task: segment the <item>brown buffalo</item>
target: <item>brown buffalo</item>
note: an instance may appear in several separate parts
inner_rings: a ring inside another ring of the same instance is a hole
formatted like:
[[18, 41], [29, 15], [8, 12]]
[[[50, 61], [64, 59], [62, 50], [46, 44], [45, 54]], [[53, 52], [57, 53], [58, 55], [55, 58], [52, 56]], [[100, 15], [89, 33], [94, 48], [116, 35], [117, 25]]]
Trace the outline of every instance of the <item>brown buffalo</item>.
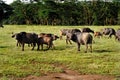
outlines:
[[94, 37], [98, 37], [98, 38], [102, 37], [102, 33], [100, 32], [94, 32]]
[[[47, 50], [52, 47], [54, 47], [53, 41], [58, 39], [59, 37], [57, 35], [45, 33], [40, 33], [38, 36], [39, 40], [38, 38], [38, 46], [42, 45], [41, 46], [42, 51], [43, 49], [43, 44], [46, 44], [47, 46]], [[39, 51], [39, 46], [38, 49]]]

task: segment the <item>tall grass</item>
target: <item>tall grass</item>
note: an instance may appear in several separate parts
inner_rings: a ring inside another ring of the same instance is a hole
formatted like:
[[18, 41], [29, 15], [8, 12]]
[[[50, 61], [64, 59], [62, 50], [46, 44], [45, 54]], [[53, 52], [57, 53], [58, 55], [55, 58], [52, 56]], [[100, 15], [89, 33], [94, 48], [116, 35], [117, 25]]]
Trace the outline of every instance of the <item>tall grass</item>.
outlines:
[[77, 71], [81, 74], [94, 74], [107, 75], [120, 76], [120, 43], [113, 38], [109, 39], [105, 37], [98, 39], [99, 38], [94, 38], [95, 42], [93, 45], [93, 53], [87, 52], [89, 53], [84, 53], [85, 48], [86, 47], [82, 45], [81, 47], [81, 51], [79, 52], [77, 51], [77, 47], [75, 43], [66, 45], [65, 40], [65, 36], [63, 40], [58, 40], [54, 41], [55, 47], [55, 49], [51, 49], [47, 51], [37, 51], [35, 47], [35, 50], [31, 51], [31, 47], [25, 46], [25, 51], [21, 51], [21, 47], [16, 47], [16, 40], [13, 38], [11, 38], [12, 32], [16, 33], [19, 32], [23, 31], [30, 32], [34, 32], [38, 34], [42, 32], [51, 33], [59, 35], [59, 30], [63, 28], [76, 28], [80, 29], [84, 27], [89, 27], [94, 30], [97, 31], [105, 27], [113, 27], [116, 31], [118, 27], [119, 29], [119, 26], [46, 26], [26, 25], [5, 25], [5, 27], [4, 29], [0, 29], [0, 79], [4, 80], [11, 79], [11, 80], [17, 77], [25, 77], [29, 75], [41, 76], [45, 74], [51, 72], [49, 73], [59, 72], [63, 72], [63, 69], [60, 67], [58, 67], [62, 65], [72, 70], [76, 70]]

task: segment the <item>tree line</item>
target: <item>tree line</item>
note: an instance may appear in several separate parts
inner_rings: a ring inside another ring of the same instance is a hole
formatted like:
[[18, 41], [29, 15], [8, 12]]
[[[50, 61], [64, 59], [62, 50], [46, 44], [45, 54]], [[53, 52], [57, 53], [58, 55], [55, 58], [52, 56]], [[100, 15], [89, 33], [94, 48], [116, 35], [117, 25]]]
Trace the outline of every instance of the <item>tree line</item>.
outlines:
[[31, 24], [48, 25], [115, 25], [120, 24], [120, 2], [107, 2], [99, 0], [87, 1], [67, 0], [63, 2], [57, 2], [57, 0], [34, 0], [36, 1], [31, 0], [27, 3], [19, 1], [21, 0], [16, 0], [18, 1], [15, 1], [11, 4], [10, 5], [13, 9], [13, 13], [5, 20], [4, 21], [5, 24]]

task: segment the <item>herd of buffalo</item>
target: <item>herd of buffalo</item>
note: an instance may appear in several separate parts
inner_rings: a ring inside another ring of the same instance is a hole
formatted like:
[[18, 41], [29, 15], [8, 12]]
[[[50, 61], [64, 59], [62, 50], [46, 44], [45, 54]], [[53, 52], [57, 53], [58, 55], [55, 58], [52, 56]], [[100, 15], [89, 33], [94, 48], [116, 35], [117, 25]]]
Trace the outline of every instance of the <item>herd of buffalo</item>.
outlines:
[[40, 47], [42, 51], [43, 49], [43, 45], [46, 44], [47, 46], [47, 50], [54, 47], [53, 41], [58, 39], [59, 37], [61, 41], [62, 38], [63, 40], [62, 36], [66, 36], [66, 43], [67, 45], [69, 41], [70, 44], [72, 44], [71, 41], [75, 42], [76, 44], [77, 42], [77, 48], [78, 46], [77, 50], [80, 51], [80, 45], [85, 45], [86, 47], [85, 52], [89, 51], [88, 50], [88, 47], [90, 47], [90, 52], [92, 52], [92, 44], [94, 40], [93, 41], [93, 37], [91, 33], [93, 33], [94, 37], [99, 37], [99, 38], [103, 36], [104, 35], [108, 35], [109, 38], [113, 37], [111, 36], [114, 35], [116, 40], [120, 41], [120, 30], [119, 28], [116, 32], [113, 28], [104, 28], [102, 29], [98, 32], [93, 32], [95, 31], [89, 28], [82, 28], [81, 30], [79, 29], [60, 29], [60, 36], [54, 35], [56, 34], [46, 33], [42, 33], [38, 34], [34, 33], [21, 32], [12, 34], [12, 38], [15, 38], [17, 41], [17, 46], [21, 46], [22, 47], [22, 51], [24, 51], [24, 48], [25, 44], [29, 44], [27, 45], [32, 46], [32, 50], [34, 50], [34, 48], [37, 44], [37, 50], [40, 50]]

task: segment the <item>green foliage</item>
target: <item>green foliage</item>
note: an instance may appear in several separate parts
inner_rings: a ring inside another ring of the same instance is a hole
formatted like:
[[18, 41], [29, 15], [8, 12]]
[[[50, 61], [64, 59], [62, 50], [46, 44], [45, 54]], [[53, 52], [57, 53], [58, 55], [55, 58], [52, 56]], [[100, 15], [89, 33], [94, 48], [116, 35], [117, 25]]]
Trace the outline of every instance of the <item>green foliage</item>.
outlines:
[[[55, 49], [51, 49], [47, 51], [37, 51], [35, 46], [35, 50], [31, 51], [31, 47], [27, 47], [29, 46], [25, 45], [25, 51], [21, 51], [21, 47], [17, 47], [16, 44], [16, 40], [13, 38], [11, 38], [12, 32], [16, 33], [22, 31], [30, 32], [34, 32], [38, 34], [43, 32], [56, 34], [59, 35], [59, 30], [65, 28], [76, 28], [80, 29], [84, 27], [89, 27], [95, 31], [99, 31], [101, 29], [105, 27], [110, 27], [115, 29], [116, 30], [120, 27], [118, 26], [73, 26], [39, 26], [31, 25], [33, 26], [21, 25], [4, 25], [7, 26], [3, 29], [0, 29], [0, 54], [0, 79], [3, 80], [15, 80], [16, 78], [29, 76], [30, 75], [41, 76], [47, 73], [63, 72], [63, 68], [60, 68], [63, 66], [70, 69], [78, 71], [81, 74], [92, 74], [107, 75], [120, 76], [120, 46], [119, 42], [114, 39], [114, 35], [111, 39], [108, 39], [107, 36], [99, 39], [100, 38], [94, 38], [95, 43], [93, 43], [93, 53], [87, 52], [89, 53], [84, 53], [85, 49], [85, 46], [82, 45], [81, 47], [81, 51], [79, 53], [77, 50], [77, 46], [74, 42], [71, 46], [70, 44], [66, 45], [65, 41], [65, 37], [63, 37], [63, 40], [59, 40], [54, 41]], [[46, 47], [44, 44], [44, 49], [46, 49]]]
[[9, 18], [9, 17], [13, 12], [13, 8], [9, 5], [5, 4], [4, 2], [0, 0], [0, 24], [2, 24], [2, 21], [5, 19]]
[[[56, 0], [43, 0], [41, 1], [37, 0], [37, 2], [24, 3], [20, 1], [16, 1], [11, 4], [11, 5], [14, 9], [14, 14], [7, 20], [3, 23], [14, 24], [33, 24], [50, 25], [113, 25], [118, 24], [120, 19], [119, 20], [120, 8], [120, 3], [115, 1], [111, 2], [103, 2], [102, 0], [92, 1], [80, 1], [74, 0], [64, 1], [64, 3], [56, 2], [54, 1]], [[19, 20], [16, 20], [17, 19]]]

